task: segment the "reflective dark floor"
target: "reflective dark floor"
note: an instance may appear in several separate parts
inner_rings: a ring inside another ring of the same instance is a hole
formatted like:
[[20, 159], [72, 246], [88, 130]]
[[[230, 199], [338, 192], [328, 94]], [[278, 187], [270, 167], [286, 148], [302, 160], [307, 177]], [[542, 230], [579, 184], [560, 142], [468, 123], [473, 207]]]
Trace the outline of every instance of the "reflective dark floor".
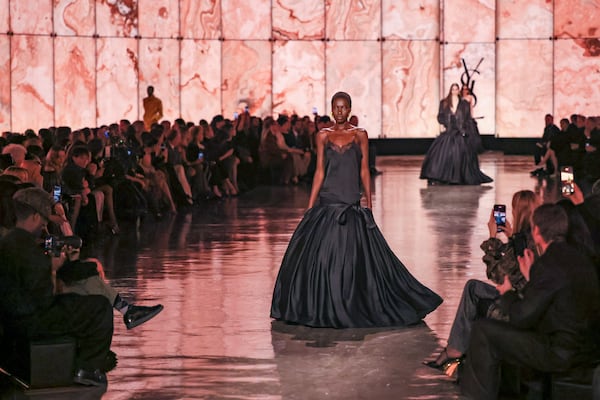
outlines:
[[458, 399], [458, 389], [452, 380], [422, 365], [422, 361], [444, 346], [464, 282], [471, 278], [486, 279], [479, 244], [488, 236], [486, 224], [494, 202], [510, 205], [512, 194], [519, 189], [534, 189], [548, 194], [555, 192], [528, 175], [533, 161], [528, 157], [487, 153], [481, 156], [481, 167], [495, 182], [485, 186], [429, 186], [418, 178], [422, 156], [379, 157], [377, 167], [384, 173], [373, 178], [373, 213], [390, 246], [414, 275], [444, 298], [444, 303], [419, 326], [397, 329], [314, 329], [273, 322], [269, 317], [272, 289], [286, 245], [308, 202], [309, 186], [261, 187], [239, 197], [207, 204], [159, 221], [149, 218], [137, 226], [125, 226], [120, 236], [108, 238], [92, 251], [104, 264], [108, 278], [124, 297], [143, 306], [161, 302], [166, 308], [156, 318], [133, 330], [126, 329], [119, 315], [115, 314], [113, 349], [119, 356], [119, 366], [109, 374], [109, 385], [105, 392], [79, 389], [14, 395], [16, 398], [73, 399], [93, 398], [106, 400], [141, 399]]

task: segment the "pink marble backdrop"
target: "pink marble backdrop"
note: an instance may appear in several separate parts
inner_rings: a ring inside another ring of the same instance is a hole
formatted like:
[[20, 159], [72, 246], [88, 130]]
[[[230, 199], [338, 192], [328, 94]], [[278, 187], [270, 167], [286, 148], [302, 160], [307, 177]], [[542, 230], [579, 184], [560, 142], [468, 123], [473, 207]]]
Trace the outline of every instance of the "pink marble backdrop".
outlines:
[[574, 113], [586, 115], [599, 115], [600, 111], [598, 91], [600, 84], [600, 75], [597, 68], [600, 64], [599, 55], [594, 53], [590, 54], [590, 50], [583, 45], [580, 40], [556, 40], [554, 44], [554, 89], [555, 111], [557, 118], [567, 117]]
[[53, 32], [52, 21], [52, 0], [9, 0], [10, 18], [10, 30], [16, 34], [49, 34]]
[[251, 40], [266, 40], [270, 39], [272, 35], [271, 27], [271, 0], [254, 0], [250, 1], [230, 0], [221, 0], [222, 6], [222, 30], [224, 39]]
[[139, 114], [138, 107], [138, 40], [125, 38], [100, 38], [96, 40], [97, 45], [96, 54], [97, 63], [96, 67], [97, 121], [98, 125], [113, 123], [123, 119], [136, 120]]
[[382, 0], [382, 37], [389, 38], [415, 40], [438, 39], [440, 34], [439, 17], [440, 10], [439, 8], [440, 0], [403, 1], [391, 0]]
[[430, 41], [389, 41], [383, 42], [383, 99], [382, 116], [383, 126], [382, 133], [387, 136], [406, 137], [424, 136], [433, 137], [439, 135], [439, 126], [436, 119], [439, 102], [439, 85], [440, 55], [438, 42]]
[[273, 114], [285, 113], [289, 115], [296, 113], [301, 116], [312, 114], [312, 107], [316, 107], [320, 111], [325, 110], [325, 96], [323, 84], [324, 80], [324, 43], [320, 41], [276, 41], [273, 47]]
[[179, 36], [179, 0], [138, 0], [138, 5], [139, 35], [143, 37], [158, 38], [175, 38]]
[[92, 36], [95, 32], [96, 25], [95, 16], [95, 4], [94, 0], [81, 0], [77, 1], [71, 0], [54, 0], [53, 4], [54, 10], [54, 30], [57, 35], [68, 36]]
[[[143, 119], [143, 105], [142, 100], [147, 94], [147, 86], [152, 85], [155, 89], [155, 95], [162, 100], [164, 117], [166, 119], [173, 120], [180, 117], [180, 88], [179, 84], [180, 80], [179, 68], [180, 46], [180, 41], [164, 39], [141, 39], [139, 42], [139, 69], [138, 73], [139, 87], [138, 96], [139, 94], [138, 119]], [[132, 93], [132, 99], [136, 98]]]
[[139, 34], [138, 27], [138, 0], [96, 0], [96, 30], [98, 35], [102, 37], [134, 37]]
[[[496, 74], [497, 90], [496, 95], [497, 103], [496, 107], [497, 111], [496, 132], [500, 137], [541, 137], [544, 126], [544, 115], [553, 112], [552, 93], [552, 42], [546, 38], [539, 40], [500, 40], [497, 45], [497, 69]], [[558, 119], [554, 122], [558, 124]]]
[[9, 4], [9, 0], [0, 0], [0, 33], [4, 34], [9, 31], [10, 21], [9, 22], [10, 9]]
[[373, 41], [332, 41], [327, 43], [326, 50], [326, 70], [325, 83], [326, 89], [325, 93], [327, 105], [327, 113], [331, 112], [330, 100], [333, 94], [338, 91], [346, 91], [352, 98], [352, 113], [359, 118], [359, 126], [368, 130], [369, 137], [378, 138], [382, 132], [381, 118], [382, 100], [382, 78], [379, 60], [381, 60], [381, 47], [379, 42]]
[[326, 10], [326, 38], [333, 40], [375, 40], [381, 37], [381, 0], [351, 0], [345, 1], [325, 0]]
[[271, 42], [265, 41], [241, 41], [225, 40], [222, 46], [222, 80], [221, 84], [222, 96], [222, 114], [227, 118], [233, 118], [234, 112], [240, 113], [247, 104], [253, 114], [262, 117], [272, 114], [272, 85]]
[[221, 29], [221, 0], [180, 0], [180, 33], [184, 38], [203, 39], [217, 39], [222, 36]]
[[275, 0], [272, 2], [273, 36], [275, 39], [288, 40], [311, 40], [324, 38], [325, 8], [322, 0], [305, 0], [301, 2], [294, 0]]
[[83, 127], [96, 127], [96, 116], [95, 111], [96, 107], [95, 56], [95, 42], [93, 38], [77, 37], [57, 37], [54, 42], [54, 65], [55, 119], [62, 125], [68, 125], [75, 129]]
[[44, 127], [54, 125], [54, 87], [53, 64], [53, 39], [47, 36], [14, 35], [11, 40], [11, 106], [12, 130], [22, 132], [28, 128], [38, 129]]
[[10, 40], [8, 36], [0, 35], [0, 132], [11, 130], [11, 114], [10, 110], [11, 106], [11, 88], [10, 71], [11, 67], [10, 46]]
[[543, 0], [530, 0], [526, 1], [518, 0], [503, 0], [497, 2], [497, 36], [502, 39], [547, 39], [553, 35], [552, 29], [553, 23], [553, 5], [551, 1]]
[[600, 32], [600, 3], [596, 0], [554, 0], [554, 35], [560, 38], [580, 38], [595, 37], [597, 43]]
[[496, 35], [495, 29], [496, 25], [496, 21], [495, 2], [488, 0], [453, 0], [443, 2], [443, 41], [454, 43], [489, 42], [494, 42]]
[[209, 120], [214, 116], [221, 113], [221, 68], [214, 67], [220, 65], [221, 59], [221, 42], [212, 40], [183, 40], [181, 50], [181, 81], [180, 85], [181, 101], [181, 116], [186, 120], [190, 120], [196, 123], [202, 118]]
[[[464, 59], [471, 75], [471, 79], [475, 81], [474, 92], [477, 97], [477, 104], [474, 109], [473, 115], [477, 120], [479, 131], [483, 134], [495, 134], [495, 117], [496, 105], [495, 101], [496, 81], [495, 67], [496, 63], [496, 45], [493, 43], [449, 44], [442, 47], [443, 56], [443, 84], [439, 86], [441, 99], [448, 94], [452, 82], [461, 85], [462, 79], [466, 82], [462, 60]], [[477, 68], [478, 73], [472, 71]]]

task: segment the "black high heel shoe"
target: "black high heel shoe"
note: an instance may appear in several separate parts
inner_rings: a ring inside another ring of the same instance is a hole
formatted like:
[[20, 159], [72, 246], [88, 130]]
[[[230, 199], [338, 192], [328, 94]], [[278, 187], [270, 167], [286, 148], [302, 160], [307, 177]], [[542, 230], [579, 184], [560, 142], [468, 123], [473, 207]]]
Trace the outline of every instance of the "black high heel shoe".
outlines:
[[464, 358], [464, 356], [456, 357], [449, 357], [449, 356], [445, 347], [435, 360], [427, 361], [423, 361], [423, 364], [431, 368], [437, 369], [443, 371], [445, 374], [448, 365], [453, 363], [462, 361]]

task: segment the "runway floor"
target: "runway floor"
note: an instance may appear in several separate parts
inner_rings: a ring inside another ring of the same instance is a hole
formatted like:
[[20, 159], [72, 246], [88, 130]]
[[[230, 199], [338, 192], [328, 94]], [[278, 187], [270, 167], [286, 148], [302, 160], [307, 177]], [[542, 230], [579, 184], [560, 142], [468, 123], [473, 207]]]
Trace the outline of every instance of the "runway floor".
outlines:
[[190, 211], [156, 221], [149, 217], [139, 225], [125, 225], [120, 236], [108, 238], [94, 250], [104, 264], [107, 276], [123, 297], [141, 305], [163, 304], [166, 308], [156, 318], [130, 331], [126, 329], [119, 314], [115, 312], [115, 333], [112, 347], [119, 357], [118, 367], [108, 374], [109, 384], [105, 391], [71, 388], [48, 391], [4, 393], [6, 398], [126, 400], [138, 399], [459, 399], [458, 387], [448, 378], [422, 365], [422, 360], [437, 352], [444, 345], [464, 283], [471, 278], [486, 279], [479, 246], [488, 235], [486, 224], [494, 203], [507, 203], [509, 216], [511, 195], [519, 189], [539, 190], [551, 201], [556, 195], [553, 186], [541, 186], [537, 179], [529, 177], [533, 159], [522, 156], [505, 156], [499, 153], [485, 153], [480, 157], [482, 169], [495, 180], [485, 186], [430, 186], [418, 178], [422, 156], [391, 156], [378, 158], [376, 167], [384, 173], [373, 178], [373, 215], [391, 248], [416, 277], [444, 298], [444, 303], [418, 326], [394, 329], [316, 329], [273, 322], [269, 317], [272, 288], [287, 244], [307, 205], [309, 190], [308, 185], [260, 187], [239, 197], [195, 207]]

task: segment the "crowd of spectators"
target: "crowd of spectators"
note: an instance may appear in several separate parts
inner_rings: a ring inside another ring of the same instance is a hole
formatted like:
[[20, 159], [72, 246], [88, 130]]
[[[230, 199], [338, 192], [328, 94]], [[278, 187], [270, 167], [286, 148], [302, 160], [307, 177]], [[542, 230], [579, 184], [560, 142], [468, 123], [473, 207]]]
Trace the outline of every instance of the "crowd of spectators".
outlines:
[[600, 146], [600, 116], [585, 116], [578, 114], [571, 115], [570, 119], [564, 118], [560, 120], [560, 128], [555, 125], [553, 116], [548, 113], [545, 117], [545, 127], [542, 139], [538, 142], [534, 156], [537, 167], [532, 173], [533, 176], [544, 177], [555, 175], [559, 172], [561, 167], [572, 167], [575, 180], [585, 194], [590, 193], [593, 183], [600, 179], [600, 154], [598, 150]]
[[[66, 217], [76, 234], [85, 239], [98, 232], [119, 233], [119, 221], [149, 214], [157, 218], [211, 201], [237, 196], [261, 183], [288, 185], [311, 181], [315, 166], [314, 135], [318, 130], [331, 124], [330, 118], [326, 116], [301, 117], [297, 115], [261, 118], [251, 115], [247, 110], [231, 121], [218, 114], [211, 121], [201, 120], [197, 123], [182, 120], [154, 122], [148, 130], [142, 120], [132, 122], [125, 120], [95, 128], [74, 129], [65, 126], [40, 129], [37, 133], [31, 130], [21, 133], [5, 132], [0, 139], [2, 154], [0, 162], [0, 192], [4, 201], [9, 201], [14, 190], [3, 190], [4, 186], [37, 186], [56, 196], [56, 200], [64, 205]], [[14, 218], [4, 212], [1, 223], [3, 231], [11, 227]]]

